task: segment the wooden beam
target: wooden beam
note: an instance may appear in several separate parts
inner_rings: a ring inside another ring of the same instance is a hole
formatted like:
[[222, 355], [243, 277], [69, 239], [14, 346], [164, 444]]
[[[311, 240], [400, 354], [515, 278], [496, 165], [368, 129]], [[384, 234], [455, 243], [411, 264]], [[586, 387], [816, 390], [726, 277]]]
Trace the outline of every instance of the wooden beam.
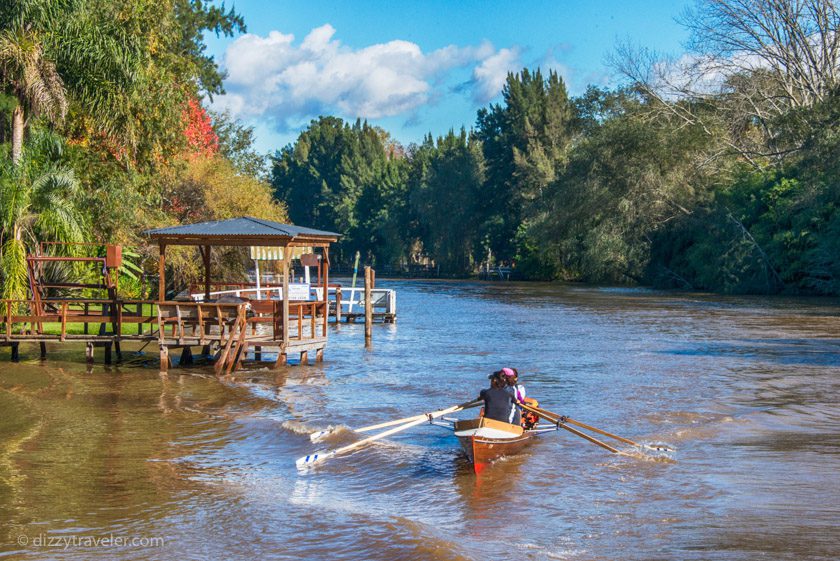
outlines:
[[281, 303], [282, 339], [281, 354], [285, 354], [289, 341], [289, 270], [288, 247], [284, 247], [284, 258], [282, 262], [282, 305]]
[[[323, 336], [327, 337], [327, 326], [329, 314], [329, 299], [328, 295], [329, 279], [329, 268], [330, 264], [329, 259], [329, 247], [323, 247], [323, 257], [322, 261], [323, 273], [322, 277], [323, 287], [324, 315]], [[339, 296], [336, 303], [337, 309], [337, 321], [340, 321], [340, 291], [336, 294]]]
[[164, 344], [160, 344], [160, 372], [167, 372], [170, 366], [169, 351], [168, 347]]
[[366, 266], [364, 270], [364, 291], [365, 335], [365, 342], [366, 346], [369, 346], [372, 338], [372, 314], [371, 293], [373, 281], [373, 272], [370, 266]]
[[211, 266], [211, 245], [204, 245], [200, 249], [203, 258], [204, 268], [204, 289], [205, 294], [204, 297], [206, 302], [210, 300], [210, 294], [211, 290], [210, 286]]
[[165, 259], [166, 243], [160, 243], [159, 248], [159, 292], [158, 301], [165, 301]]

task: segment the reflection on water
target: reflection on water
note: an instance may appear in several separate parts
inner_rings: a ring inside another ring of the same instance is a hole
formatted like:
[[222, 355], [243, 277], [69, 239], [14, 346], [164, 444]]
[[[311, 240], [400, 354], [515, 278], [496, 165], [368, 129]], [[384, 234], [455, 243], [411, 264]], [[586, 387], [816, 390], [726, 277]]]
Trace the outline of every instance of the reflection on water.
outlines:
[[[840, 315], [834, 301], [721, 297], [627, 289], [599, 289], [550, 285], [380, 281], [400, 292], [399, 324], [375, 327], [373, 348], [365, 350], [362, 325], [335, 326], [324, 363], [273, 370], [268, 365], [219, 382], [206, 370], [174, 370], [163, 376], [152, 369], [80, 365], [81, 350], [56, 349], [44, 365], [34, 360], [0, 368], [0, 557], [66, 559], [640, 559], [837, 559], [840, 555], [836, 527], [840, 514], [840, 410]], [[564, 431], [542, 435], [520, 455], [502, 460], [476, 478], [451, 434], [439, 427], [420, 426], [348, 457], [336, 458], [309, 472], [297, 473], [293, 460], [314, 450], [353, 442], [352, 434], [341, 430], [319, 445], [309, 443], [308, 432], [330, 426], [360, 426], [462, 402], [475, 396], [489, 372], [505, 365], [518, 366], [529, 392], [547, 408], [641, 442], [663, 442], [677, 448], [676, 463], [615, 456]], [[109, 536], [164, 537], [164, 545], [112, 547], [79, 544], [61, 549], [30, 543], [33, 537]]]

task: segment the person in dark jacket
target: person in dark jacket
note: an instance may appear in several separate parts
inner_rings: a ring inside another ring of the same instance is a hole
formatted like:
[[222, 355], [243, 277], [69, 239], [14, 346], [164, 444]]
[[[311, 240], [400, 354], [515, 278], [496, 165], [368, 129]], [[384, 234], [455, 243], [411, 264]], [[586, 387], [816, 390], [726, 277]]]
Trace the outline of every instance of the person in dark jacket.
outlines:
[[484, 416], [491, 419], [517, 425], [520, 424], [520, 412], [517, 406], [516, 398], [514, 389], [509, 387], [502, 371], [497, 371], [490, 377], [491, 387], [480, 392], [479, 399], [484, 399]]

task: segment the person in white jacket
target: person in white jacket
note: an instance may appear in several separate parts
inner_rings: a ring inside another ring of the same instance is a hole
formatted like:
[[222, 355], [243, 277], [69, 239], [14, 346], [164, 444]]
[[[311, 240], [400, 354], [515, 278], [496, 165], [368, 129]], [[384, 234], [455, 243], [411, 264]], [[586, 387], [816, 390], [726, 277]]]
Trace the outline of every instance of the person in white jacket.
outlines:
[[501, 371], [509, 387], [513, 388], [515, 397], [518, 403], [522, 403], [525, 401], [526, 393], [524, 385], [518, 384], [518, 371], [514, 368], [505, 367]]

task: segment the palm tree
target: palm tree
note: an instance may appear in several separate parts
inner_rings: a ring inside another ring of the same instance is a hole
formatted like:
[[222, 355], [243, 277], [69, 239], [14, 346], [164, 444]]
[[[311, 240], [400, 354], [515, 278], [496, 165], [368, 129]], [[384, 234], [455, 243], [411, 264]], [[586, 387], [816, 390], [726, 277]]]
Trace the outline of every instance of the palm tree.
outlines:
[[28, 250], [34, 248], [38, 241], [82, 242], [87, 229], [82, 214], [75, 204], [80, 185], [71, 168], [64, 163], [63, 144], [59, 137], [47, 132], [39, 132], [34, 135], [19, 161], [15, 162], [7, 158], [0, 158], [0, 269], [3, 279], [2, 298], [26, 299], [28, 284], [26, 258]]
[[24, 131], [29, 118], [33, 116], [43, 115], [51, 121], [63, 120], [67, 109], [67, 99], [63, 83], [54, 63], [45, 57], [43, 46], [35, 32], [22, 27], [0, 30], [0, 81], [19, 102], [13, 112], [12, 145], [12, 161], [16, 164], [20, 162], [22, 155]]

